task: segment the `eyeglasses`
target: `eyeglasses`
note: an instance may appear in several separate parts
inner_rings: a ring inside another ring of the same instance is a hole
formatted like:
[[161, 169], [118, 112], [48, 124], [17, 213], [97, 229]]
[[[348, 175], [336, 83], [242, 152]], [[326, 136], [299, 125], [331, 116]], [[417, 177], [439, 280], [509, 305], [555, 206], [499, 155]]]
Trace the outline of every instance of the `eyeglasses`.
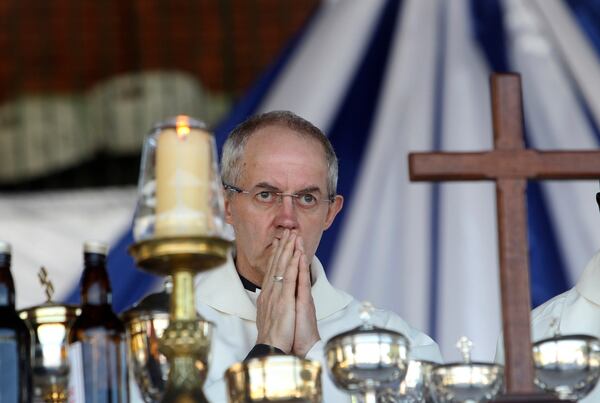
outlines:
[[286, 193], [273, 190], [269, 190], [261, 187], [256, 187], [249, 191], [241, 189], [235, 186], [223, 183], [225, 190], [239, 194], [243, 194], [249, 196], [253, 204], [259, 207], [267, 208], [277, 204], [281, 204], [285, 196], [291, 197], [296, 207], [300, 209], [309, 211], [317, 209], [321, 203], [330, 203], [334, 201], [336, 195], [331, 195], [327, 198], [324, 198], [313, 192]]

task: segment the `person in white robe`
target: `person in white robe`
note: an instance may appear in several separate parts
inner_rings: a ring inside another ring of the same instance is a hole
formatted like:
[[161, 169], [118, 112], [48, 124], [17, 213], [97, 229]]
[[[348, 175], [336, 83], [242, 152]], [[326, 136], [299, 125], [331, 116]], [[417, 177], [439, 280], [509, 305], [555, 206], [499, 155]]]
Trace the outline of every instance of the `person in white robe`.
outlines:
[[[565, 335], [576, 334], [589, 335], [600, 338], [600, 251], [594, 255], [585, 268], [577, 283], [574, 287], [539, 306], [532, 311], [532, 337], [534, 341], [552, 337], [556, 334]], [[600, 403], [600, 388], [598, 384], [591, 393], [579, 402], [583, 403]]]
[[[324, 345], [331, 337], [360, 325], [360, 303], [344, 292], [333, 287], [327, 280], [324, 269], [315, 254], [322, 234], [331, 224], [342, 207], [343, 197], [336, 194], [337, 174], [337, 159], [330, 143], [320, 130], [307, 121], [290, 112], [275, 111], [253, 117], [240, 125], [230, 134], [223, 150], [222, 165], [222, 178], [225, 190], [225, 219], [232, 226], [235, 234], [233, 255], [224, 266], [196, 276], [196, 297], [198, 313], [214, 324], [209, 371], [204, 387], [208, 399], [212, 402], [227, 402], [227, 394], [223, 374], [230, 366], [245, 359], [260, 356], [273, 349], [283, 353], [320, 361], [323, 369], [323, 401], [328, 403], [349, 402], [351, 397], [336, 389], [329, 379], [324, 360]], [[441, 355], [437, 344], [425, 334], [413, 328], [392, 312], [376, 309], [371, 316], [374, 325], [401, 332], [410, 340], [410, 358], [441, 362]], [[365, 274], [371, 269], [365, 266]]]
[[[589, 335], [600, 338], [600, 251], [594, 255], [585, 268], [576, 285], [567, 291], [547, 301], [533, 310], [531, 314], [531, 322], [532, 338], [534, 342], [557, 335], [569, 335], [576, 334]], [[579, 402], [583, 403], [600, 403], [600, 386], [597, 385], [591, 393]], [[496, 361], [503, 362], [504, 353], [502, 337], [500, 338], [497, 348]]]

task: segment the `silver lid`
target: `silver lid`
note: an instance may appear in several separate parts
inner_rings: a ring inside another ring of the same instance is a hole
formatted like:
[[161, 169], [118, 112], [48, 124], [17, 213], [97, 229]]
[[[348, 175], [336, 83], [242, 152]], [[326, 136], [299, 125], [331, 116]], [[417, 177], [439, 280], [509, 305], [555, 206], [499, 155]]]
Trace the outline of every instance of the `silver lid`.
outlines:
[[98, 241], [86, 241], [83, 245], [83, 249], [84, 253], [94, 253], [107, 255], [108, 251], [108, 246], [106, 243]]
[[5, 241], [0, 240], [0, 253], [7, 254], [11, 254], [12, 248], [11, 249], [11, 244]]

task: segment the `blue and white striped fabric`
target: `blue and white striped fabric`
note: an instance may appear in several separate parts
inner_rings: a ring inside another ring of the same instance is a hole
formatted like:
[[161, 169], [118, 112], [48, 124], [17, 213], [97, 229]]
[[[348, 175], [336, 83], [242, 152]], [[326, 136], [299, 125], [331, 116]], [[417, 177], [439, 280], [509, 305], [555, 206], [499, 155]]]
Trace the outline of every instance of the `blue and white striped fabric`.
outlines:
[[[500, 325], [495, 197], [493, 183], [409, 183], [406, 154], [412, 151], [482, 151], [492, 147], [488, 76], [491, 71], [514, 70], [522, 74], [528, 146], [540, 149], [594, 149], [598, 147], [600, 118], [600, 3], [556, 0], [476, 0], [468, 1], [420, 0], [324, 1], [312, 19], [215, 132], [220, 146], [230, 129], [253, 112], [288, 108], [316, 124], [328, 134], [340, 159], [339, 192], [346, 197], [345, 209], [333, 227], [325, 233], [318, 252], [334, 284], [361, 298], [395, 311], [416, 326], [431, 334], [440, 344], [446, 360], [458, 359], [454, 344], [461, 334], [470, 337], [475, 343], [474, 359], [492, 360]], [[533, 304], [540, 303], [573, 285], [588, 259], [600, 246], [600, 218], [595, 201], [597, 181], [529, 184], [528, 209]], [[138, 299], [152, 282], [146, 278], [141, 282], [124, 250], [130, 240], [127, 234], [117, 243], [110, 258], [119, 263], [111, 266], [117, 309], [122, 309]]]

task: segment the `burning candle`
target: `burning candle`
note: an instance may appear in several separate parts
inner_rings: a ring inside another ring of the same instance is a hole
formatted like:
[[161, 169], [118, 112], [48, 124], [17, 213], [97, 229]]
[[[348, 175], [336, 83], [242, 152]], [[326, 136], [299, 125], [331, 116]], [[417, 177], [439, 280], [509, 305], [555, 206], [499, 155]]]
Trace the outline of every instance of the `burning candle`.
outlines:
[[213, 163], [211, 156], [212, 144], [212, 137], [208, 132], [190, 126], [187, 116], [181, 116], [177, 118], [175, 127], [163, 130], [158, 137], [156, 152], [156, 217], [155, 236], [207, 235], [211, 216], [210, 201], [211, 171]]

